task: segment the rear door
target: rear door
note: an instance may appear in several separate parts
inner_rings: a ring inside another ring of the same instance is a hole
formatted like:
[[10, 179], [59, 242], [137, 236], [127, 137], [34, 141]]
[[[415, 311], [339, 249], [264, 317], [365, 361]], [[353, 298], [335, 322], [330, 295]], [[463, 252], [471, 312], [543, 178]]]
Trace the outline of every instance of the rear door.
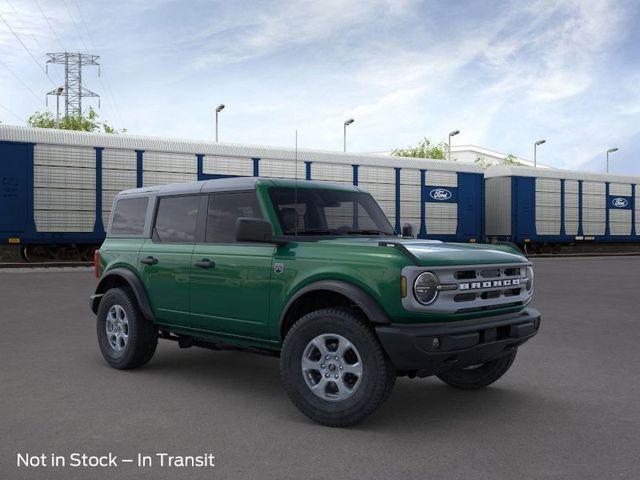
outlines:
[[272, 263], [275, 246], [270, 244], [237, 243], [235, 239], [235, 224], [238, 217], [263, 218], [255, 191], [213, 193], [208, 196], [204, 243], [196, 244], [191, 260], [191, 311], [194, 324], [201, 329], [235, 336], [259, 338], [265, 338], [269, 307], [269, 294]]
[[189, 301], [191, 258], [198, 229], [198, 217], [201, 201], [206, 200], [206, 196], [193, 194], [172, 196], [158, 197], [151, 238], [146, 240], [138, 257], [143, 279], [156, 320], [160, 323], [183, 326], [190, 326]]
[[29, 150], [26, 144], [0, 142], [0, 232], [19, 234], [23, 232], [26, 226], [27, 210], [27, 186], [28, 160]]

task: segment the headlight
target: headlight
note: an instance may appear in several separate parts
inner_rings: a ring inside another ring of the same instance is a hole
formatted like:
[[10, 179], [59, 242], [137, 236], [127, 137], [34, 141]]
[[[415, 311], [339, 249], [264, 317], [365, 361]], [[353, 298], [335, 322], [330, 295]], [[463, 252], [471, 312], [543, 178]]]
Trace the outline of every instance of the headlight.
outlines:
[[414, 294], [417, 300], [423, 305], [429, 305], [435, 300], [438, 292], [437, 288], [439, 284], [439, 281], [437, 276], [431, 272], [424, 272], [418, 276], [414, 283]]
[[534, 281], [534, 277], [533, 268], [529, 265], [526, 269], [527, 286], [526, 289], [529, 294], [533, 291]]

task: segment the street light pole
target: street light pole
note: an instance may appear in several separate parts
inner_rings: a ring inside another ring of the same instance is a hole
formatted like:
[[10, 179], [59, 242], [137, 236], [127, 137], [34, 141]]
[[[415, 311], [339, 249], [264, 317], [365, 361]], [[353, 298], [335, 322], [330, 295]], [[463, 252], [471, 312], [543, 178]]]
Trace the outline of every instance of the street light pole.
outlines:
[[215, 142], [218, 142], [219, 125], [218, 118], [220, 112], [225, 108], [225, 104], [221, 104], [216, 108], [215, 113]]
[[454, 136], [459, 134], [461, 132], [458, 130], [453, 130], [455, 131], [451, 131], [448, 136], [448, 159], [450, 162], [451, 158], [451, 138]]
[[534, 168], [538, 167], [537, 166], [537, 146], [546, 143], [546, 140], [542, 139], [537, 141], [534, 143]]
[[346, 130], [347, 126], [352, 124], [355, 120], [352, 118], [347, 120], [346, 120], [343, 125], [343, 152], [346, 152]]
[[60, 112], [59, 99], [61, 94], [64, 90], [64, 87], [58, 87], [56, 90], [56, 128], [59, 129], [60, 127]]
[[614, 152], [618, 151], [618, 148], [616, 147], [612, 147], [614, 148], [609, 148], [606, 152], [606, 173], [609, 173], [609, 154]]

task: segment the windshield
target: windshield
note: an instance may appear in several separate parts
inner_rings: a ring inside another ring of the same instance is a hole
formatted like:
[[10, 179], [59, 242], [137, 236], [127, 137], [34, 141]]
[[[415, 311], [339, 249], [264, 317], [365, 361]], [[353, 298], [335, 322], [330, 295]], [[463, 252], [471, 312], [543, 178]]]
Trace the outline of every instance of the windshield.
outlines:
[[277, 187], [269, 189], [269, 193], [284, 235], [330, 235], [335, 236], [358, 235], [395, 235], [392, 226], [375, 200], [367, 193], [316, 188], [304, 188], [300, 189]]

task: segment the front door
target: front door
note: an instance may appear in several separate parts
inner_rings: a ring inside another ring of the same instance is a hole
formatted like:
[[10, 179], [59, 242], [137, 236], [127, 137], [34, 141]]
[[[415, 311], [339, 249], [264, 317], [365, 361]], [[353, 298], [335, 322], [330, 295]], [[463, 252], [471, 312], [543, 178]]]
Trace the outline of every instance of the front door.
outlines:
[[190, 326], [189, 309], [189, 301], [191, 257], [193, 252], [197, 231], [199, 209], [201, 201], [207, 199], [201, 195], [180, 195], [182, 196], [159, 197], [154, 223], [152, 238], [145, 241], [138, 258], [146, 290], [157, 322], [165, 324], [184, 326]]
[[263, 218], [255, 191], [246, 192], [222, 192], [209, 195], [204, 242], [196, 244], [191, 259], [191, 313], [194, 324], [200, 329], [237, 337], [265, 338], [269, 308], [269, 291], [273, 257], [275, 246], [270, 244], [236, 243], [235, 238], [235, 224], [238, 217]]

